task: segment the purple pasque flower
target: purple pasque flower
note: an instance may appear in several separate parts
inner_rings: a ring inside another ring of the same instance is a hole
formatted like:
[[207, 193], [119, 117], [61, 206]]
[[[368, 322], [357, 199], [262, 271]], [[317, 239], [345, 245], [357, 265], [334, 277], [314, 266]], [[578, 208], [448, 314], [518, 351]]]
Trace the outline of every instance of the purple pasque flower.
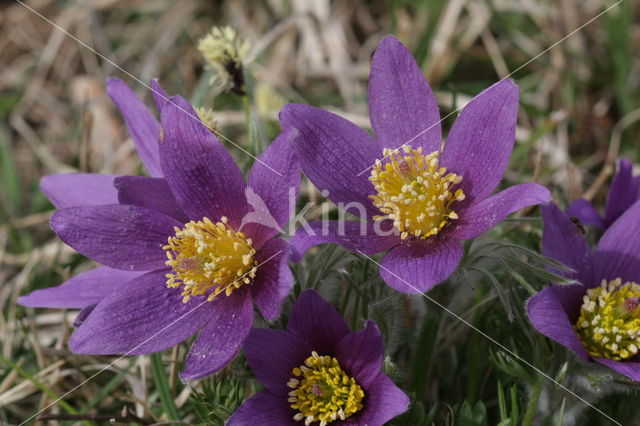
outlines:
[[461, 242], [478, 236], [497, 224], [507, 215], [524, 207], [551, 200], [548, 190], [534, 183], [513, 186], [491, 196], [501, 180], [514, 144], [518, 104], [518, 89], [512, 80], [500, 81], [476, 96], [462, 111], [454, 124], [442, 149], [440, 118], [435, 98], [419, 67], [406, 48], [394, 37], [386, 37], [379, 45], [373, 57], [369, 85], [369, 110], [375, 138], [353, 124], [332, 113], [306, 105], [288, 104], [281, 113], [281, 120], [285, 128], [293, 129], [296, 138], [292, 141], [306, 175], [320, 190], [328, 190], [328, 197], [348, 212], [358, 215], [362, 221], [314, 223], [300, 229], [291, 241], [296, 259], [311, 247], [323, 243], [334, 243], [367, 254], [387, 251], [381, 262], [381, 275], [388, 285], [401, 292], [412, 293], [426, 291], [445, 279], [454, 271], [464, 253]]
[[111, 291], [87, 312], [83, 313], [83, 321], [70, 339], [70, 348], [78, 354], [145, 354], [163, 350], [187, 339], [199, 331], [186, 359], [181, 377], [186, 380], [201, 378], [222, 368], [233, 358], [250, 329], [254, 314], [253, 301], [266, 319], [274, 319], [279, 313], [283, 301], [294, 282], [288, 266], [288, 245], [278, 236], [279, 230], [253, 222], [241, 226], [243, 218], [252, 211], [246, 194], [259, 197], [280, 227], [289, 220], [289, 192], [299, 186], [299, 167], [290, 149], [287, 134], [280, 135], [258, 159], [249, 174], [247, 184], [231, 156], [197, 117], [196, 112], [182, 97], [173, 97], [162, 106], [159, 157], [163, 178], [126, 176], [115, 179], [119, 203], [64, 208], [53, 214], [51, 226], [63, 241], [84, 255], [110, 268], [143, 274], [121, 285], [110, 287]]
[[640, 200], [630, 208], [605, 231], [596, 248], [592, 251], [580, 229], [553, 203], [541, 207], [544, 224], [542, 247], [543, 254], [560, 261], [570, 268], [571, 272], [556, 272], [579, 282], [569, 285], [550, 285], [531, 298], [527, 304], [527, 311], [531, 322], [539, 332], [572, 350], [584, 361], [600, 363], [636, 381], [640, 380], [640, 262]]
[[602, 217], [595, 207], [588, 201], [584, 199], [578, 199], [573, 202], [567, 207], [566, 212], [570, 217], [577, 217], [583, 224], [596, 226], [605, 230], [639, 199], [640, 201], [640, 176], [633, 176], [633, 164], [627, 159], [622, 158], [617, 161], [616, 165], [617, 169], [612, 181], [605, 203], [605, 213]]
[[[60, 286], [37, 290], [26, 296], [19, 297], [18, 302], [24, 306], [54, 308], [91, 308], [118, 287], [125, 285], [145, 272], [113, 269], [105, 266], [98, 267], [73, 277]], [[44, 176], [39, 187], [57, 209], [82, 206], [117, 204], [121, 201], [128, 203], [127, 197], [131, 197], [131, 191], [122, 192], [116, 187], [116, 183], [121, 181], [122, 176], [110, 174], [86, 173], [65, 173]], [[129, 130], [140, 158], [148, 173], [153, 177], [159, 178], [163, 176], [160, 164], [159, 150], [160, 124], [135, 93], [121, 79], [109, 78], [106, 83], [107, 92], [118, 108]], [[151, 84], [155, 103], [158, 113], [169, 98], [154, 79]], [[161, 179], [154, 179], [152, 184], [162, 186]], [[170, 206], [175, 206], [176, 202], [171, 202]], [[129, 182], [135, 178], [130, 177]]]
[[375, 322], [369, 320], [363, 330], [352, 332], [337, 311], [314, 290], [307, 290], [301, 293], [294, 306], [286, 330], [253, 328], [243, 346], [247, 361], [257, 379], [265, 388], [240, 406], [227, 423], [231, 425], [258, 424], [268, 426], [300, 425], [304, 419], [305, 424], [365, 425], [372, 426], [381, 425], [407, 410], [410, 399], [381, 370], [384, 355], [382, 336]]

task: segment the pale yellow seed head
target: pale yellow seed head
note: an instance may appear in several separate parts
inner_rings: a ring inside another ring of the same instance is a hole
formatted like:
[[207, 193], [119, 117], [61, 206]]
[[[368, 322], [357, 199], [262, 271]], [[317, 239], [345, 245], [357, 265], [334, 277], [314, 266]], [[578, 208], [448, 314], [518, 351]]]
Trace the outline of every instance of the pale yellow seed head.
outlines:
[[198, 48], [210, 67], [216, 71], [217, 77], [223, 85], [228, 84], [233, 76], [229, 74], [230, 69], [241, 69], [245, 59], [250, 49], [250, 43], [246, 40], [241, 39], [234, 28], [228, 26], [222, 27], [215, 26], [207, 35], [198, 41]]

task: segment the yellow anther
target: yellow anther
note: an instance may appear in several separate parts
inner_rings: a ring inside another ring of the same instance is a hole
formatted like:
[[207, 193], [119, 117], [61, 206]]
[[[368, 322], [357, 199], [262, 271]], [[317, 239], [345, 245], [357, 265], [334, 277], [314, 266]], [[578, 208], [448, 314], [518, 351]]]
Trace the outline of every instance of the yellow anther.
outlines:
[[614, 360], [623, 360], [628, 359], [636, 355], [640, 346], [640, 285], [633, 282], [622, 283], [622, 279], [618, 278], [612, 281], [603, 280], [600, 287], [589, 289], [584, 297], [579, 317], [574, 326], [583, 344], [591, 356], [602, 357]]
[[206, 294], [209, 301], [214, 300], [219, 294], [223, 293], [228, 296], [236, 289], [245, 284], [249, 284], [254, 277], [257, 269], [257, 262], [254, 257], [256, 252], [248, 238], [241, 232], [237, 232], [230, 227], [226, 217], [222, 217], [220, 222], [214, 223], [206, 217], [199, 221], [192, 221], [188, 223], [181, 229], [176, 227], [174, 236], [168, 238], [168, 244], [163, 247], [167, 255], [166, 265], [173, 267], [173, 273], [166, 274], [168, 287], [183, 287], [182, 291], [183, 301], [186, 302], [193, 296]]
[[298, 411], [294, 416], [295, 421], [305, 421], [306, 426], [318, 420], [322, 426], [339, 419], [344, 420], [361, 410], [363, 406], [362, 401], [365, 395], [363, 390], [354, 378], [347, 375], [341, 367], [337, 359], [329, 356], [320, 356], [315, 351], [305, 360], [303, 365], [292, 370], [293, 376], [286, 385], [294, 390], [289, 392], [288, 401], [292, 409]]
[[462, 177], [452, 173], [447, 173], [447, 169], [439, 166], [439, 151], [426, 155], [422, 154], [422, 148], [414, 149], [405, 144], [400, 149], [385, 149], [383, 153], [387, 159], [384, 163], [378, 160], [373, 168], [369, 178], [378, 194], [371, 196], [373, 203], [384, 214], [373, 218], [377, 220], [384, 219], [392, 219], [395, 227], [400, 231], [402, 240], [412, 236], [425, 239], [437, 234], [449, 221], [459, 219], [452, 207], [453, 202], [464, 200], [465, 196], [461, 188], [454, 191], [452, 187], [462, 182]]

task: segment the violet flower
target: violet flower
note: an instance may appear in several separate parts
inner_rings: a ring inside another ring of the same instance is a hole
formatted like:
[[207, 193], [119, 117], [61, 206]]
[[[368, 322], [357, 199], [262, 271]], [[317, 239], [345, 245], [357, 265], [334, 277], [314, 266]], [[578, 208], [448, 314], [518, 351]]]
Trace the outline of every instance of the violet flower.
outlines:
[[[106, 266], [99, 267], [77, 275], [59, 286], [37, 290], [26, 296], [20, 297], [18, 301], [23, 306], [50, 308], [90, 308], [116, 289], [144, 273], [140, 271], [129, 271], [110, 268]], [[160, 123], [131, 89], [122, 80], [110, 78], [106, 82], [107, 92], [118, 108], [129, 130], [140, 158], [148, 173], [153, 177], [162, 177], [159, 152]], [[109, 174], [87, 173], [65, 173], [44, 176], [41, 180], [40, 189], [58, 209], [81, 206], [119, 204], [119, 192], [114, 182], [122, 176]], [[161, 110], [168, 97], [156, 81], [152, 80], [151, 85], [157, 110]]]
[[[283, 300], [289, 292], [294, 280], [288, 266], [288, 247], [276, 228], [254, 223], [242, 223], [244, 217], [252, 212], [248, 197], [260, 198], [280, 228], [289, 220], [289, 191], [299, 187], [299, 167], [290, 149], [287, 134], [280, 135], [253, 165], [246, 185], [241, 172], [227, 151], [197, 117], [193, 108], [180, 96], [161, 104], [161, 130], [158, 126], [160, 171], [165, 178], [124, 176], [114, 180], [120, 204], [87, 205], [64, 208], [53, 214], [51, 225], [61, 239], [82, 254], [110, 268], [142, 274], [129, 281], [105, 287], [106, 296], [82, 312], [83, 321], [70, 339], [71, 351], [84, 354], [146, 354], [169, 348], [199, 332], [187, 356], [181, 377], [186, 380], [201, 378], [222, 368], [233, 358], [250, 329], [254, 315], [253, 301], [266, 319], [273, 319], [279, 314]], [[74, 287], [67, 283], [59, 287], [60, 295], [74, 291]]]
[[560, 261], [574, 271], [564, 274], [567, 278], [576, 280], [579, 284], [563, 285], [550, 285], [531, 298], [527, 304], [528, 317], [539, 332], [572, 350], [584, 361], [600, 363], [636, 381], [640, 381], [640, 263], [640, 200], [630, 208], [606, 230], [594, 251], [591, 251], [582, 232], [555, 204], [541, 206], [544, 223], [542, 246], [543, 254]]
[[253, 328], [243, 346], [247, 361], [257, 379], [265, 388], [240, 406], [227, 423], [229, 426], [253, 424], [268, 426], [300, 425], [303, 420], [305, 425], [358, 425], [379, 426], [407, 410], [410, 399], [381, 371], [383, 360], [383, 345], [381, 333], [374, 321], [368, 321], [364, 330], [351, 332], [343, 318], [313, 290], [306, 290], [298, 298], [293, 308], [286, 330], [264, 329]]
[[606, 229], [628, 209], [633, 205], [635, 201], [640, 200], [640, 176], [633, 176], [633, 164], [628, 159], [619, 159], [617, 162], [617, 170], [613, 178], [605, 204], [605, 213], [602, 217], [595, 207], [588, 201], [584, 199], [578, 199], [573, 202], [567, 207], [566, 212], [570, 217], [577, 217], [583, 224], [596, 226], [602, 229]]
[[440, 118], [435, 98], [419, 67], [406, 48], [394, 37], [387, 37], [379, 45], [373, 57], [369, 85], [369, 110], [375, 137], [337, 115], [310, 106], [290, 104], [280, 113], [283, 126], [295, 131], [294, 146], [306, 175], [320, 190], [329, 190], [328, 197], [348, 212], [358, 215], [364, 222], [352, 221], [323, 223], [317, 222], [299, 230], [291, 242], [296, 261], [310, 247], [323, 243], [335, 243], [366, 254], [388, 252], [381, 260], [381, 276], [392, 288], [405, 293], [423, 292], [446, 279], [456, 268], [463, 254], [461, 241], [475, 238], [497, 224], [507, 215], [522, 208], [551, 200], [548, 190], [534, 183], [513, 186], [491, 196], [501, 180], [514, 144], [518, 104], [518, 87], [510, 80], [498, 82], [475, 97], [462, 111], [454, 124], [442, 149]]

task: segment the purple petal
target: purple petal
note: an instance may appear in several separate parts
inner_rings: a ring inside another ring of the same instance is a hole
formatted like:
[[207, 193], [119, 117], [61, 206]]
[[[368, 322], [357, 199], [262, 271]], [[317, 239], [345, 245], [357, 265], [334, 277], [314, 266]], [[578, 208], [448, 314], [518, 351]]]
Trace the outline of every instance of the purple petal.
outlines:
[[[458, 212], [459, 219], [452, 222], [446, 233], [448, 237], [460, 240], [466, 240], [474, 238], [480, 235], [495, 226], [508, 215], [525, 207], [551, 201], [551, 196], [548, 190], [544, 187], [534, 183], [528, 183], [510, 187], [498, 193], [474, 203]], [[456, 210], [455, 203], [452, 208]]]
[[609, 227], [600, 240], [594, 256], [594, 280], [597, 285], [603, 279], [612, 280], [619, 277], [624, 281], [640, 282], [640, 201], [638, 201], [621, 216]]
[[552, 272], [559, 274], [571, 279], [577, 279], [590, 288], [592, 282], [592, 258], [591, 251], [585, 237], [577, 226], [553, 203], [540, 206], [544, 224], [542, 242], [542, 253], [546, 256], [557, 260], [577, 272], [555, 271]]
[[[288, 104], [279, 114], [284, 130], [294, 130], [292, 143], [300, 161], [302, 169], [309, 179], [321, 190], [328, 190], [328, 198], [337, 204], [359, 203], [370, 216], [380, 214], [368, 197], [376, 192], [373, 185], [369, 180], [370, 168], [381, 153], [377, 144], [367, 133], [350, 122], [332, 113], [306, 105]], [[358, 209], [348, 208], [350, 212], [362, 216]]]
[[380, 374], [368, 389], [365, 390], [365, 406], [362, 412], [353, 417], [347, 419], [343, 424], [346, 425], [355, 425], [382, 426], [387, 422], [397, 416], [405, 412], [408, 408], [410, 400], [407, 395], [399, 388], [384, 374]]
[[252, 328], [244, 344], [244, 350], [247, 361], [253, 373], [260, 383], [270, 391], [285, 398], [291, 389], [286, 385], [289, 379], [293, 377], [293, 368], [303, 365], [305, 359], [311, 356], [313, 349], [306, 341], [284, 330]]
[[570, 217], [575, 217], [579, 219], [582, 224], [596, 226], [600, 228], [604, 228], [604, 224], [603, 220], [593, 205], [588, 201], [584, 199], [578, 199], [570, 204], [565, 211], [566, 215]]
[[[290, 241], [293, 252], [292, 260], [298, 263], [307, 250], [316, 245], [327, 243], [332, 243], [340, 245], [352, 251], [358, 251], [368, 255], [388, 250], [400, 243], [401, 239], [396, 235], [389, 235], [391, 223], [378, 223], [351, 221], [328, 221], [326, 222], [313, 222], [300, 227]], [[377, 228], [384, 232], [376, 232]]]
[[73, 352], [84, 354], [124, 354], [129, 355], [153, 353], [174, 346], [193, 335], [212, 317], [211, 303], [201, 296], [191, 298], [188, 303], [183, 303], [180, 289], [166, 287], [166, 270], [156, 270], [148, 273], [140, 277], [131, 285], [119, 292], [113, 293], [100, 302], [90, 315], [71, 337], [69, 344]]
[[243, 217], [240, 229], [252, 238], [255, 247], [259, 245], [282, 232], [285, 225], [289, 222], [290, 218], [295, 211], [295, 205], [299, 193], [300, 175], [299, 163], [290, 143], [291, 131], [279, 135], [256, 161], [249, 174], [246, 192], [247, 202], [252, 210]]
[[86, 306], [79, 311], [76, 317], [73, 322], [72, 326], [75, 328], [79, 328], [89, 316], [93, 311], [96, 308], [97, 304], [91, 304], [87, 306]]
[[114, 186], [114, 180], [117, 176], [113, 175], [86, 173], [69, 173], [67, 174], [58, 174], [45, 176], [41, 179], [40, 186], [41, 191], [45, 194], [56, 208], [61, 209], [71, 207], [91, 205], [118, 204], [117, 191]]
[[123, 176], [115, 179], [114, 184], [118, 192], [118, 200], [120, 204], [129, 204], [154, 210], [174, 218], [183, 224], [189, 221], [189, 220], [184, 212], [178, 204], [165, 179], [136, 176]]
[[[291, 132], [280, 134], [255, 162], [248, 176], [248, 186], [260, 197], [272, 218], [279, 227], [284, 227], [290, 220], [291, 212], [295, 210], [295, 203], [298, 197], [300, 181], [300, 166], [291, 145]], [[277, 235], [277, 229], [272, 228], [274, 233], [270, 236]], [[253, 204], [254, 211], [259, 210]], [[270, 223], [263, 223], [269, 226]]]
[[287, 244], [283, 239], [277, 238], [273, 238], [268, 242], [257, 252], [256, 259], [260, 265], [256, 274], [254, 281], [251, 286], [251, 293], [256, 305], [266, 320], [273, 320], [279, 316], [282, 306], [284, 300], [291, 290], [293, 285], [293, 276], [288, 264], [289, 254], [289, 249]]
[[281, 233], [285, 232], [270, 213], [269, 209], [262, 198], [252, 188], [247, 187], [245, 192], [246, 198], [250, 211], [245, 214], [238, 229], [251, 239], [253, 247], [257, 248], [261, 247], [264, 243]]
[[527, 303], [527, 312], [530, 320], [534, 327], [542, 334], [571, 349], [582, 359], [586, 361], [589, 360], [588, 354], [575, 332], [564, 308], [556, 294], [555, 287], [551, 286], [545, 288], [531, 298]]
[[406, 143], [415, 148], [422, 146], [427, 154], [441, 149], [441, 131], [439, 111], [435, 97], [420, 68], [407, 48], [393, 36], [387, 36], [379, 44], [372, 59], [369, 86], [369, 107], [372, 127], [382, 147], [397, 148]]
[[247, 209], [244, 191], [244, 179], [241, 172], [230, 155], [218, 141], [213, 133], [208, 130], [197, 117], [196, 112], [184, 98], [176, 96], [171, 98], [162, 111], [162, 127], [164, 131], [164, 138], [160, 145], [161, 164], [166, 179], [179, 204], [191, 219], [198, 220], [207, 217], [215, 222], [223, 216], [227, 217], [231, 226], [237, 229]]
[[253, 305], [248, 290], [241, 289], [236, 291], [229, 296], [221, 295], [218, 299], [208, 303], [208, 323], [203, 327], [188, 353], [185, 363], [185, 370], [179, 374], [183, 380], [196, 380], [217, 372], [228, 364], [238, 352], [242, 343], [250, 331], [254, 316]]
[[345, 321], [331, 305], [327, 302], [314, 290], [305, 290], [298, 298], [292, 309], [287, 328], [292, 333], [308, 342], [312, 349], [316, 351], [321, 355], [334, 355], [337, 343], [350, 331]]
[[287, 397], [273, 394], [266, 390], [259, 392], [241, 405], [233, 414], [226, 424], [228, 426], [244, 426], [249, 425], [272, 426], [301, 426], [303, 423], [292, 420], [296, 412], [288, 406]]
[[159, 123], [136, 94], [121, 80], [114, 78], [109, 78], [107, 81], [107, 92], [119, 110], [127, 126], [135, 144], [138, 154], [142, 162], [151, 176], [162, 177], [162, 171], [160, 165], [158, 146], [160, 135], [160, 127]]
[[626, 361], [617, 361], [609, 359], [597, 357], [592, 358], [597, 362], [608, 367], [629, 378], [637, 382], [640, 382], [640, 362]]
[[467, 197], [463, 204], [481, 200], [491, 194], [501, 180], [509, 160], [515, 139], [515, 133], [518, 110], [518, 88], [512, 80], [503, 80], [484, 90], [466, 105], [456, 120], [448, 136], [442, 156], [441, 164], [463, 178], [460, 188], [464, 190]]
[[582, 284], [572, 284], [570, 285], [553, 285], [551, 286], [553, 294], [560, 303], [569, 320], [572, 324], [576, 322], [579, 317], [581, 307], [583, 303], [583, 297], [587, 290], [587, 286]]
[[61, 240], [82, 254], [100, 263], [113, 268], [133, 271], [160, 268], [165, 267], [166, 255], [162, 248], [166, 243], [168, 237], [174, 234], [174, 227], [183, 225], [174, 219], [152, 210], [140, 207], [124, 205], [104, 205], [67, 208], [56, 212], [51, 219], [51, 226]]
[[389, 286], [398, 291], [411, 294], [425, 292], [446, 279], [454, 272], [463, 254], [462, 246], [458, 241], [445, 238], [431, 238], [431, 239], [416, 241], [396, 246], [385, 255], [380, 264], [380, 275]]
[[77, 275], [57, 286], [33, 291], [30, 295], [19, 297], [18, 303], [24, 306], [47, 308], [82, 308], [99, 302], [112, 293], [123, 291], [131, 281], [144, 273], [139, 271], [131, 272], [101, 266]]
[[358, 383], [365, 388], [370, 387], [380, 373], [383, 360], [383, 348], [382, 335], [378, 327], [374, 321], [367, 321], [366, 327], [361, 331], [350, 333], [341, 339], [337, 346], [336, 353], [336, 357], [345, 371], [351, 376], [355, 378]]
[[617, 170], [613, 178], [608, 194], [605, 206], [605, 219], [604, 217], [605, 226], [609, 226], [625, 212], [637, 199], [636, 182], [632, 175], [633, 164], [627, 159], [619, 159], [617, 163]]
[[169, 99], [169, 97], [159, 84], [157, 79], [151, 79], [151, 89], [154, 102], [159, 115], [161, 114], [164, 106]]

